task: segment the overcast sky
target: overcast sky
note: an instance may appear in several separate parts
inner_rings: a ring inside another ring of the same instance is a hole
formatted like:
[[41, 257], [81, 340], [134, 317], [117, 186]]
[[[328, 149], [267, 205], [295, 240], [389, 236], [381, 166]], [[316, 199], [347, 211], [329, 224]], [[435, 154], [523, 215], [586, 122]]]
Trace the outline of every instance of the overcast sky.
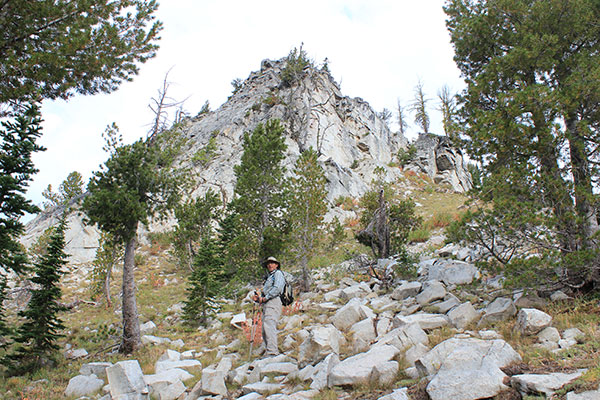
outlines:
[[[145, 135], [153, 116], [148, 105], [161, 85], [166, 72], [171, 68], [169, 96], [181, 100], [188, 98], [183, 107], [194, 116], [207, 99], [214, 111], [231, 95], [233, 78], [246, 79], [252, 71], [260, 69], [260, 60], [282, 58], [302, 43], [309, 56], [318, 66], [328, 57], [330, 70], [345, 95], [364, 98], [377, 111], [387, 108], [395, 112], [397, 99], [406, 105], [414, 99], [414, 87], [420, 79], [430, 100], [431, 132], [442, 134], [439, 112], [435, 110], [438, 90], [445, 84], [454, 92], [460, 91], [464, 84], [452, 59], [453, 54], [442, 8], [444, 0], [305, 0], [298, 2], [274, 0], [162, 0], [157, 17], [164, 23], [158, 56], [141, 66], [139, 75], [109, 95], [77, 96], [67, 101], [48, 101], [43, 104], [44, 132], [40, 142], [48, 151], [34, 155], [35, 166], [40, 169], [27, 194], [38, 206], [43, 202], [42, 192], [50, 183], [55, 190], [71, 171], [80, 171], [86, 182], [106, 159], [101, 134], [109, 123], [116, 122], [128, 144]], [[417, 130], [411, 114], [409, 132], [415, 134]]]

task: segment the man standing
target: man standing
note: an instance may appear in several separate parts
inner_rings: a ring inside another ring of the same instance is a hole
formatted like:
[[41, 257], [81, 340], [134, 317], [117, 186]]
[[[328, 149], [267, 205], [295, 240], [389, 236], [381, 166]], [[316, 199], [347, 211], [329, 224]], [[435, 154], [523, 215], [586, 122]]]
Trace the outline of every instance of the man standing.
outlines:
[[285, 278], [283, 273], [280, 269], [280, 263], [275, 257], [268, 257], [264, 264], [268, 271], [268, 275], [264, 283], [261, 295], [256, 292], [252, 299], [263, 306], [262, 335], [265, 347], [265, 356], [274, 356], [279, 354], [277, 324], [282, 311], [282, 305], [280, 296], [284, 289], [285, 283]]

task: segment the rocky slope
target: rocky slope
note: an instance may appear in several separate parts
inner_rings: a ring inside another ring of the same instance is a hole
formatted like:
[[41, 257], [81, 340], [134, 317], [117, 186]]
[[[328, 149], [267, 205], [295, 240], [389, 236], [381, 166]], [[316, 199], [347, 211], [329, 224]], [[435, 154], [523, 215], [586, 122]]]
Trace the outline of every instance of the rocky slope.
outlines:
[[[205, 348], [192, 348], [185, 343], [185, 336], [166, 338], [151, 320], [143, 324], [145, 351], [160, 354], [154, 361], [152, 373], [143, 373], [138, 360], [86, 363], [67, 385], [64, 395], [97, 398], [104, 400], [143, 398], [149, 394], [159, 399], [296, 399], [327, 398], [324, 393], [335, 393], [336, 398], [351, 399], [362, 393], [361, 398], [386, 400], [419, 399], [443, 400], [452, 399], [519, 399], [527, 395], [551, 398], [556, 391], [584, 374], [586, 369], [559, 368], [534, 371], [522, 365], [522, 356], [514, 346], [514, 335], [536, 347], [568, 359], [589, 341], [597, 340], [598, 329], [585, 332], [573, 327], [557, 329], [553, 317], [546, 313], [531, 305], [532, 299], [517, 292], [505, 297], [490, 298], [489, 293], [498, 287], [494, 280], [482, 279], [480, 271], [466, 260], [482, 256], [479, 250], [447, 246], [438, 251], [435, 256], [419, 263], [419, 277], [411, 280], [394, 278], [390, 281], [375, 279], [355, 281], [349, 276], [358, 276], [366, 270], [359, 261], [348, 261], [316, 271], [316, 291], [302, 295], [281, 321], [280, 346], [282, 355], [263, 359], [255, 353], [248, 359], [248, 343], [238, 329], [252, 322], [246, 314], [220, 313], [202, 333], [209, 339]], [[577, 393], [568, 390], [567, 400], [599, 399], [600, 391], [595, 389]], [[389, 273], [398, 267], [393, 259], [377, 260], [377, 270]], [[507, 339], [493, 325], [514, 324], [514, 333]], [[217, 351], [209, 366], [199, 361], [203, 354]], [[480, 281], [479, 292], [465, 288]], [[569, 301], [559, 292], [554, 298]], [[250, 301], [247, 296], [240, 306]]]

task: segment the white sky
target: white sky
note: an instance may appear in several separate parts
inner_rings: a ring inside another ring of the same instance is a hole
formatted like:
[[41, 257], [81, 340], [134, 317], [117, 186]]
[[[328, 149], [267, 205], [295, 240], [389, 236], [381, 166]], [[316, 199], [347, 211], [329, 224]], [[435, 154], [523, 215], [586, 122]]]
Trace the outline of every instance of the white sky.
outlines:
[[[127, 143], [144, 136], [153, 117], [148, 105], [162, 84], [165, 74], [171, 67], [169, 96], [179, 100], [189, 97], [184, 107], [191, 115], [195, 115], [207, 99], [214, 111], [231, 95], [233, 78], [247, 78], [251, 72], [259, 69], [261, 60], [282, 58], [302, 43], [309, 56], [319, 66], [327, 56], [330, 70], [345, 95], [364, 98], [377, 111], [387, 108], [395, 113], [397, 98], [406, 106], [414, 97], [414, 88], [419, 80], [423, 81], [425, 94], [430, 98], [431, 132], [442, 134], [439, 111], [435, 110], [438, 90], [445, 84], [455, 93], [463, 88], [464, 84], [452, 59], [453, 54], [442, 8], [444, 0], [305, 0], [301, 1], [269, 0], [162, 0], [157, 17], [164, 23], [158, 56], [141, 66], [139, 75], [112, 94], [74, 97], [68, 101], [48, 101], [43, 104], [44, 132], [39, 142], [48, 150], [34, 155], [34, 163], [40, 170], [28, 190], [28, 197], [40, 206], [43, 201], [42, 192], [50, 183], [55, 191], [71, 171], [80, 171], [86, 182], [106, 159], [101, 134], [109, 123], [116, 122]], [[418, 131], [410, 114], [409, 137]]]

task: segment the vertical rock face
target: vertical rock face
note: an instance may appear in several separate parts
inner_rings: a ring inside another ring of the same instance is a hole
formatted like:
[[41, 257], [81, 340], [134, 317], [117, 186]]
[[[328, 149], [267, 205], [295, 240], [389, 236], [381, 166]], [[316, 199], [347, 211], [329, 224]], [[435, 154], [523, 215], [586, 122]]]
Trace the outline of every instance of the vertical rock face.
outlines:
[[415, 143], [417, 151], [415, 159], [406, 168], [419, 172], [426, 173], [435, 183], [452, 185], [453, 190], [459, 192], [466, 192], [472, 188], [473, 184], [471, 176], [464, 163], [462, 152], [458, 149], [452, 146], [450, 139], [447, 137], [430, 134], [420, 134]]
[[[298, 80], [290, 83], [284, 82], [281, 77], [286, 65], [286, 59], [276, 61], [266, 60], [262, 62], [260, 71], [251, 73], [238, 90], [219, 109], [192, 118], [182, 130], [190, 140], [190, 147], [181, 159], [181, 163], [193, 167], [199, 175], [199, 193], [211, 187], [221, 192], [227, 200], [231, 199], [235, 181], [232, 167], [240, 162], [244, 132], [250, 132], [258, 125], [272, 119], [280, 119], [285, 128], [287, 151], [286, 166], [290, 169], [300, 153], [311, 147], [319, 152], [319, 161], [326, 171], [330, 200], [342, 195], [358, 196], [365, 192], [371, 180], [373, 169], [378, 166], [386, 167], [400, 148], [406, 147], [407, 141], [400, 133], [393, 133], [372, 108], [363, 99], [344, 97], [339, 87], [328, 72], [309, 66], [302, 71]], [[195, 165], [193, 155], [205, 148], [211, 140], [216, 147], [210, 161]]]

